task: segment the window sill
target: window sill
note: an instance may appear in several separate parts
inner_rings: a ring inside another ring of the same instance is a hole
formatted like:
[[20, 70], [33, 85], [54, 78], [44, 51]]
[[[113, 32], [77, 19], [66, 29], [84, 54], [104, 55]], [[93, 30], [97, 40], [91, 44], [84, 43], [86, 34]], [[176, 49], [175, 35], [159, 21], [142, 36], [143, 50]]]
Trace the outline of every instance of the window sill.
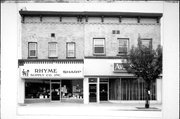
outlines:
[[58, 59], [58, 57], [47, 57], [50, 59]]
[[77, 57], [66, 57], [66, 59], [75, 59]]
[[28, 57], [28, 59], [38, 59], [38, 57]]
[[118, 53], [117, 56], [127, 56], [129, 54], [127, 53]]
[[93, 54], [93, 56], [106, 56], [106, 54], [101, 54], [95, 53], [97, 54]]

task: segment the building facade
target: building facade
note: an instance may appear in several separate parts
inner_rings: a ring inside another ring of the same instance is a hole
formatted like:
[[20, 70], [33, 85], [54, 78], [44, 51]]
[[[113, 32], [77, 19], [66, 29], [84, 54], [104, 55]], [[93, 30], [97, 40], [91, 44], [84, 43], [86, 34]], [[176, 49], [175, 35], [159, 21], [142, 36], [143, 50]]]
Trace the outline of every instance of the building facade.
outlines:
[[[142, 79], [136, 77], [132, 74], [127, 73], [122, 66], [126, 56], [131, 47], [137, 45], [139, 40], [141, 40], [142, 44], [146, 46], [152, 46], [155, 50], [161, 43], [160, 30], [160, 19], [163, 14], [155, 13], [104, 12], [77, 12], [27, 11], [20, 10], [19, 12], [21, 16], [21, 48], [22, 59], [19, 59], [18, 64], [19, 68], [18, 93], [18, 103], [50, 102], [54, 101], [80, 103], [98, 103], [102, 101], [117, 102], [140, 102], [145, 100], [145, 91], [144, 89], [145, 85]], [[162, 79], [156, 79], [151, 86], [151, 94], [150, 98], [152, 101], [161, 103], [161, 97], [162, 91], [161, 87]]]

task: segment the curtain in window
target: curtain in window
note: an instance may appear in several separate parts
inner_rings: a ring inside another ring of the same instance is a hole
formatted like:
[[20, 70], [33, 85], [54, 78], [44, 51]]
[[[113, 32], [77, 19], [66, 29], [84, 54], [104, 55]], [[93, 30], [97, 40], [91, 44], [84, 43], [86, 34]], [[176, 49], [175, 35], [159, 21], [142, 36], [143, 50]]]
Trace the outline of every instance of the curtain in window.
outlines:
[[103, 55], [104, 51], [104, 39], [94, 39], [94, 53], [102, 53]]
[[[123, 78], [121, 79], [109, 79], [109, 99], [112, 100], [145, 100], [145, 84], [143, 80], [142, 79], [128, 78]], [[150, 92], [151, 92], [150, 96], [150, 100], [156, 100], [156, 83], [154, 80], [153, 83], [152, 83]]]
[[36, 57], [36, 47], [37, 43], [29, 43], [29, 57]]

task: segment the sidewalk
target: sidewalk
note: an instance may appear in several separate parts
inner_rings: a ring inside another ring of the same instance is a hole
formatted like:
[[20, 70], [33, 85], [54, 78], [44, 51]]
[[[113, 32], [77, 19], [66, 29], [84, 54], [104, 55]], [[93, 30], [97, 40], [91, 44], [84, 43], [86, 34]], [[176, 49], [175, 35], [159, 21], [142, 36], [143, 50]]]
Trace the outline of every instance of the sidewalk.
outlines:
[[140, 109], [145, 106], [143, 105], [145, 104], [130, 104], [112, 103], [88, 104], [82, 104], [64, 103], [53, 102], [49, 103], [42, 103], [30, 104], [19, 106], [17, 108], [17, 112], [18, 116], [23, 117], [22, 119], [27, 119], [31, 118], [33, 119], [33, 117], [38, 116], [39, 119], [42, 115], [42, 117], [47, 116], [50, 118], [54, 118], [55, 115], [58, 118], [64, 118], [77, 117], [78, 119], [85, 118], [93, 118], [98, 117], [97, 119], [101, 118], [114, 119], [118, 118], [125, 119], [161, 119], [162, 117], [161, 105], [159, 104], [151, 104], [149, 109]]

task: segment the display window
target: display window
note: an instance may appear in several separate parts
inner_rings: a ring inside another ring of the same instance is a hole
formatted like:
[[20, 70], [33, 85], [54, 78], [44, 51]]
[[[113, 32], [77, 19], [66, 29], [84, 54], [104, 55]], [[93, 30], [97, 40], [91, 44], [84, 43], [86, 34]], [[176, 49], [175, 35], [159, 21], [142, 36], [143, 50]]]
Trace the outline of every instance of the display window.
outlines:
[[44, 81], [26, 81], [25, 84], [25, 99], [33, 99], [37, 98], [42, 99], [50, 98], [50, 81], [46, 81], [42, 80]]
[[[112, 100], [145, 100], [146, 97], [145, 92], [145, 84], [143, 80], [142, 79], [130, 78], [124, 78], [120, 79], [118, 78], [116, 79], [109, 79], [109, 99]], [[156, 81], [152, 82], [150, 93], [150, 100], [156, 100], [157, 96], [156, 98]]]
[[66, 102], [83, 103], [83, 80], [69, 80], [65, 79], [67, 80], [26, 80], [25, 83], [25, 101], [29, 103], [35, 102], [39, 102], [48, 101], [48, 102], [53, 101]]
[[68, 99], [83, 99], [83, 80], [62, 80], [61, 83], [61, 98]]

